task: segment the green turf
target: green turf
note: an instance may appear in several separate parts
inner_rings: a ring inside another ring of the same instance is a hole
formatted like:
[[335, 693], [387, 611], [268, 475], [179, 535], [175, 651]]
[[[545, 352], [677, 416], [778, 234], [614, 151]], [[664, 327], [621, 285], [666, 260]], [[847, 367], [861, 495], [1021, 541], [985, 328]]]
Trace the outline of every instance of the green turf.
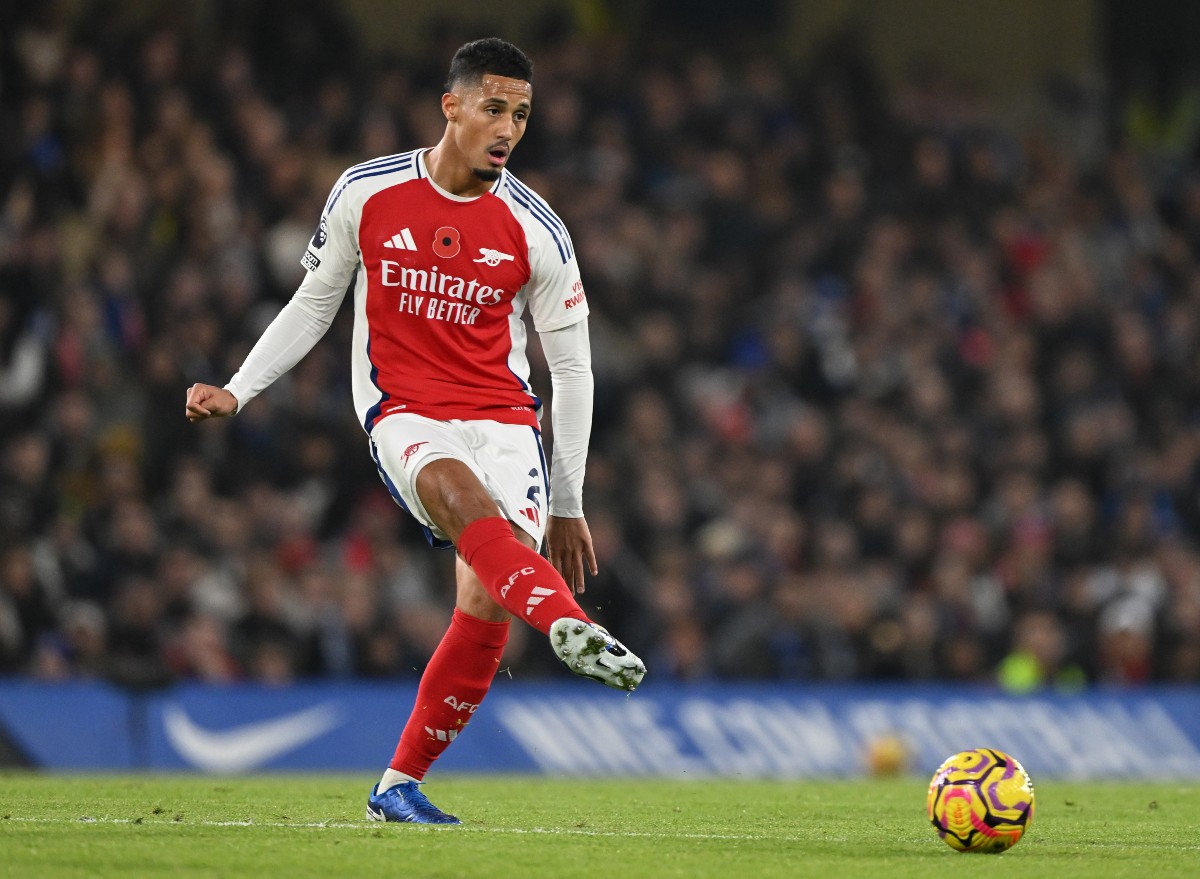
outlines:
[[1078, 879], [1194, 877], [1200, 873], [1200, 785], [1040, 783], [1035, 826], [1013, 850], [999, 856], [957, 854], [938, 840], [925, 820], [923, 779], [831, 782], [757, 782], [586, 781], [442, 776], [425, 789], [435, 803], [465, 819], [466, 826], [446, 828], [370, 824], [363, 819], [365, 793], [373, 779], [320, 776], [195, 777], [191, 776], [51, 776], [11, 773], [0, 775], [0, 877], [337, 877], [529, 877], [637, 879], [641, 877], [829, 877], [833, 879], [896, 879], [931, 876]]

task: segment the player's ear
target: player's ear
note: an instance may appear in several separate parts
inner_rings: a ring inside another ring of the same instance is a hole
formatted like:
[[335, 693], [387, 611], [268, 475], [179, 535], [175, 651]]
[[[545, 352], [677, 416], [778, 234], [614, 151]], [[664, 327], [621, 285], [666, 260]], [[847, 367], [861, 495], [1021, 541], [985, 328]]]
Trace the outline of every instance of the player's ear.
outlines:
[[443, 93], [441, 104], [444, 116], [451, 122], [456, 121], [460, 103], [458, 96], [451, 92]]

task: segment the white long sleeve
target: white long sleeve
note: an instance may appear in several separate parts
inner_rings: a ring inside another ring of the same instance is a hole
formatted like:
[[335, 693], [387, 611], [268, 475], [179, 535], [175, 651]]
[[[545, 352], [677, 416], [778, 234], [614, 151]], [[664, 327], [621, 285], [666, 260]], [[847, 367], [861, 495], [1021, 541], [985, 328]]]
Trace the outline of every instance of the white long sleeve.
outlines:
[[551, 372], [552, 389], [553, 456], [550, 475], [551, 483], [549, 513], [554, 516], [576, 518], [583, 516], [583, 484], [592, 422], [594, 382], [591, 367], [590, 340], [587, 321], [582, 320], [563, 328], [538, 334]]
[[346, 287], [333, 287], [317, 279], [314, 273], [308, 272], [293, 296], [263, 333], [236, 374], [225, 387], [238, 401], [238, 411], [303, 358], [330, 327], [346, 293]]

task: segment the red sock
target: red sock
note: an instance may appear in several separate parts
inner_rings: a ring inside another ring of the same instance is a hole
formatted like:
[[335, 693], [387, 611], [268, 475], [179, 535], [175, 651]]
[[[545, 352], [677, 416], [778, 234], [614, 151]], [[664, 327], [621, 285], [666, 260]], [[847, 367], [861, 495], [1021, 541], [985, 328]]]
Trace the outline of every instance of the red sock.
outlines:
[[570, 617], [588, 621], [588, 617], [578, 605], [562, 577], [549, 561], [522, 543], [514, 536], [508, 521], [497, 516], [473, 521], [460, 535], [457, 549], [479, 578], [493, 599], [514, 616], [527, 622], [544, 634], [548, 634], [553, 621], [563, 617]]
[[508, 636], [509, 624], [484, 621], [455, 609], [450, 626], [430, 660], [420, 682], [414, 708], [406, 724], [390, 765], [394, 769], [420, 780], [432, 764], [464, 728], [485, 696], [496, 673]]

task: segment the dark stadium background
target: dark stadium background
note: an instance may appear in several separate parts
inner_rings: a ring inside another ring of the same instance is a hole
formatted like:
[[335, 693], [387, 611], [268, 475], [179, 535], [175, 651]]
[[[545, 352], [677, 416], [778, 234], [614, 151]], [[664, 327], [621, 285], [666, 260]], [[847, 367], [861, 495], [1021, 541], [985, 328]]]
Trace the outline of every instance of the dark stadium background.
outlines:
[[[518, 42], [535, 58], [535, 114], [512, 170], [547, 198], [572, 230], [591, 304], [598, 403], [585, 502], [602, 570], [583, 604], [643, 655], [657, 680], [971, 682], [1016, 692], [1200, 681], [1200, 51], [1200, 6], [1180, 0], [953, 2], [593, 0], [509, 4], [500, 12], [442, 2], [76, 2], [0, 5], [0, 674], [45, 681], [106, 680], [125, 687], [344, 679], [413, 680], [444, 629], [452, 599], [451, 557], [429, 550], [380, 485], [349, 402], [346, 313], [309, 357], [233, 420], [192, 426], [183, 419], [184, 390], [195, 380], [223, 384], [301, 277], [299, 259], [330, 185], [348, 164], [436, 141], [443, 126], [437, 103], [448, 57], [463, 40], [494, 32]], [[506, 661], [523, 680], [558, 673], [541, 641], [516, 625]]]

